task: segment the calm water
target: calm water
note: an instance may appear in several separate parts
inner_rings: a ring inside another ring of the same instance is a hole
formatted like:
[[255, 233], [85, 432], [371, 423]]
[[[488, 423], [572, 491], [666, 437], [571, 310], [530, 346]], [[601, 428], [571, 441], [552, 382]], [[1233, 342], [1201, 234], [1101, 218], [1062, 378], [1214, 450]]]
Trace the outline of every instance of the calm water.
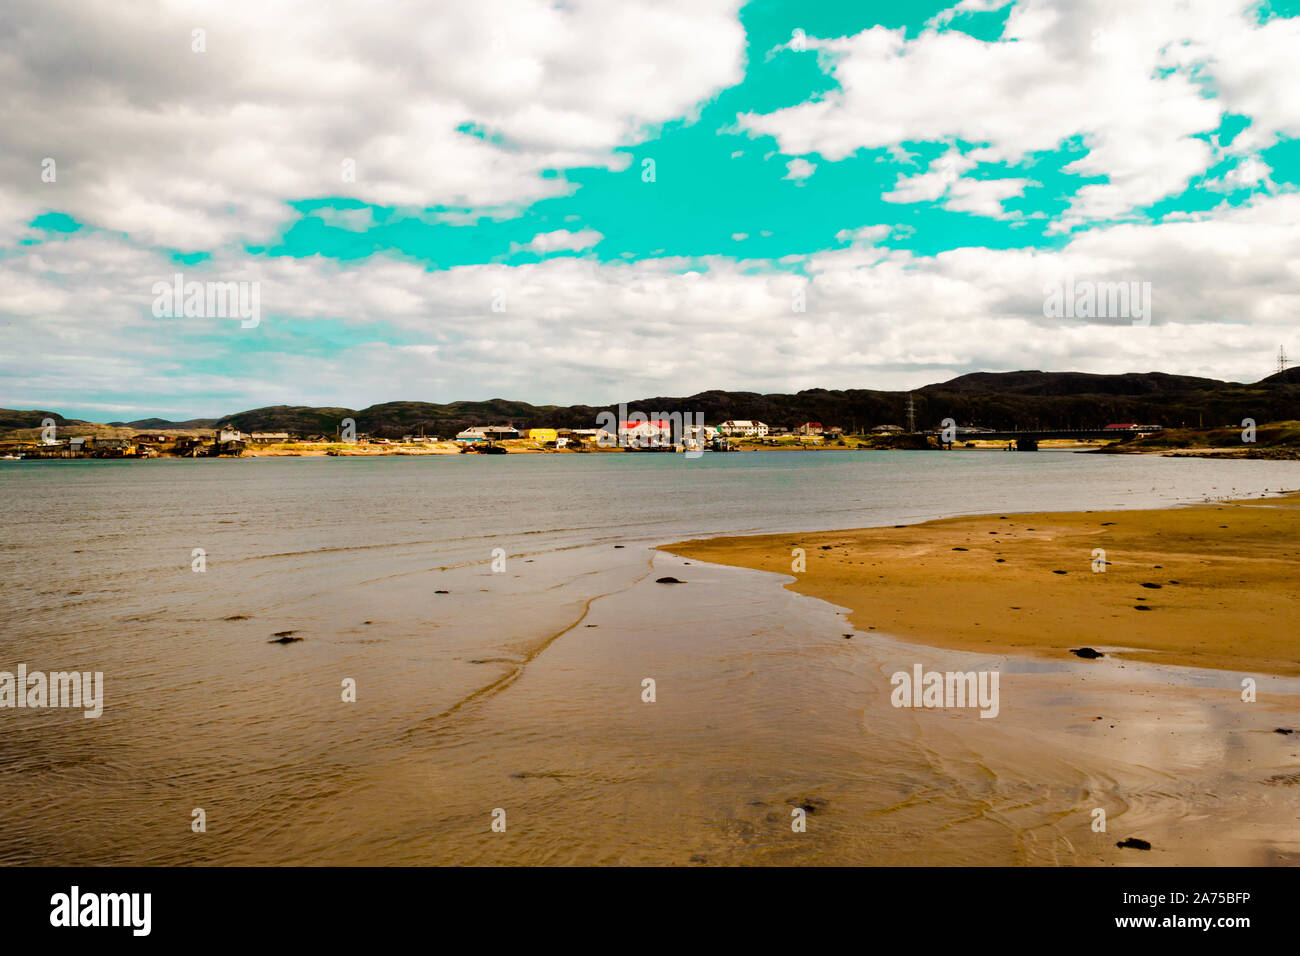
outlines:
[[[773, 588], [769, 575], [694, 566], [652, 550], [653, 544], [720, 533], [859, 527], [970, 513], [1153, 506], [1300, 487], [1295, 463], [1062, 454], [830, 452], [684, 456], [630, 455], [29, 462], [0, 464], [5, 521], [0, 539], [0, 669], [103, 671], [106, 703], [98, 721], [67, 711], [0, 710], [0, 863], [475, 863], [879, 861], [882, 833], [864, 843], [862, 819], [922, 788], [934, 786], [933, 814], [946, 800], [906, 726], [865, 733], [862, 718], [879, 702], [864, 691], [875, 662], [822, 639], [844, 625], [832, 607]], [[790, 848], [763, 837], [783, 801], [830, 789], [839, 808], [861, 803], [855, 839], [822, 835]], [[950, 859], [960, 860], [988, 842], [978, 827], [953, 830]], [[640, 701], [641, 679], [653, 674], [660, 688], [654, 707]], [[1022, 862], [1023, 839], [995, 855], [986, 862]], [[489, 831], [493, 809], [507, 810], [507, 833]], [[208, 833], [191, 832], [192, 809], [206, 810]], [[666, 572], [691, 581], [685, 589], [654, 584]], [[356, 681], [357, 702], [340, 699], [345, 679]], [[917, 818], [914, 831], [934, 832], [934, 816]], [[192, 570], [194, 549], [203, 549], [206, 571]], [[302, 642], [267, 643], [286, 630]], [[491, 569], [499, 547], [506, 569]]]

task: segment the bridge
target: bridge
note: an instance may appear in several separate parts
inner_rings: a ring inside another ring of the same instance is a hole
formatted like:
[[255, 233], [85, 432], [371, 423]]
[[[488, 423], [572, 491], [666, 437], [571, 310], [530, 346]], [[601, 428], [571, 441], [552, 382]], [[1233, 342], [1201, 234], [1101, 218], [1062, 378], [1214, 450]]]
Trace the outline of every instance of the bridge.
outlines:
[[[967, 431], [959, 429], [956, 436], [955, 442], [978, 441], [1006, 441], [1012, 443], [1018, 451], [1036, 451], [1040, 441], [1053, 440], [1111, 439], [1117, 440], [1124, 437], [1147, 433], [1139, 430], [1117, 429], [1057, 429], [1035, 430]], [[932, 429], [925, 434], [937, 436], [942, 442], [942, 429]]]

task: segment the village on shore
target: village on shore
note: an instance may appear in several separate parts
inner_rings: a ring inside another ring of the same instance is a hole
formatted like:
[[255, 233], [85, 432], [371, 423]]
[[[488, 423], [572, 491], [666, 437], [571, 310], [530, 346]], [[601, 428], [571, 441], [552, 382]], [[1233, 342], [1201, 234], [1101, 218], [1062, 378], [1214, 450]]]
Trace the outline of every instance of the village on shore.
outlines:
[[[246, 432], [230, 427], [202, 430], [162, 430], [112, 437], [89, 435], [62, 437], [39, 436], [0, 442], [0, 459], [218, 457], [293, 457], [456, 454], [657, 452], [676, 453], [728, 452], [762, 450], [870, 450], [943, 448], [952, 446], [1004, 448], [1006, 441], [980, 440], [991, 429], [956, 427], [957, 442], [944, 441], [937, 430], [910, 432], [896, 424], [881, 424], [861, 433], [849, 434], [842, 427], [809, 421], [789, 428], [752, 420], [727, 420], [715, 426], [642, 418], [618, 422], [615, 429], [597, 428], [516, 427], [508, 424], [469, 427], [448, 437], [411, 433], [395, 439], [362, 433], [298, 434], [286, 431]], [[1113, 425], [1117, 438], [1151, 431], [1157, 426]], [[1092, 447], [1103, 442], [1096, 440], [1058, 442], [1065, 447]]]

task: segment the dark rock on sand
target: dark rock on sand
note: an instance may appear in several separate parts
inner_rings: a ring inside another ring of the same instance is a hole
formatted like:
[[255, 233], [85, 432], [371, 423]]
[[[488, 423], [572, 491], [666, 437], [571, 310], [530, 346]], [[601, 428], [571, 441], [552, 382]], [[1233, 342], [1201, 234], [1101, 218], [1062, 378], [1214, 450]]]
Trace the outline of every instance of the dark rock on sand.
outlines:
[[656, 583], [671, 584], [681, 584], [685, 582], [671, 576], [667, 576], [656, 579]]
[[1147, 841], [1137, 838], [1131, 837], [1116, 843], [1117, 847], [1124, 848], [1130, 848], [1148, 851], [1151, 849], [1151, 844]]
[[813, 814], [823, 809], [827, 806], [827, 800], [820, 798], [799, 798], [793, 801], [794, 806], [801, 808], [808, 814]]
[[1278, 727], [1280, 728], [1275, 728], [1274, 732], [1280, 734], [1287, 735], [1292, 734], [1296, 731], [1290, 728], [1286, 728]]
[[304, 640], [300, 637], [293, 636], [297, 633], [295, 630], [288, 630], [286, 631], [276, 632], [268, 643], [287, 644]]
[[1070, 649], [1071, 653], [1081, 658], [1088, 659], [1096, 659], [1104, 657], [1106, 655], [1090, 647], [1080, 647], [1082, 648]]

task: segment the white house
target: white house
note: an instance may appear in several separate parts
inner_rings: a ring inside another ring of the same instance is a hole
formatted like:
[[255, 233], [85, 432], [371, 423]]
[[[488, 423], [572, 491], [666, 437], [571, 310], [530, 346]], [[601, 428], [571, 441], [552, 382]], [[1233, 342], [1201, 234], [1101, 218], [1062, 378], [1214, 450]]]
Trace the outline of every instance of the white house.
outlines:
[[693, 425], [684, 425], [682, 431], [682, 446], [689, 451], [701, 451], [709, 447], [714, 439], [718, 436], [719, 432], [717, 426]]
[[746, 420], [729, 420], [722, 423], [719, 427], [720, 433], [727, 436], [752, 437], [765, 437], [768, 433], [768, 426], [761, 422]]
[[682, 436], [685, 441], [694, 441], [709, 442], [720, 433], [717, 426], [695, 425], [684, 425], [682, 431]]
[[644, 447], [655, 447], [672, 442], [672, 423], [667, 420], [630, 420], [619, 422], [618, 427], [619, 444], [623, 446]]
[[486, 441], [520, 438], [519, 433], [513, 426], [474, 426], [456, 434], [456, 440], [465, 442]]

